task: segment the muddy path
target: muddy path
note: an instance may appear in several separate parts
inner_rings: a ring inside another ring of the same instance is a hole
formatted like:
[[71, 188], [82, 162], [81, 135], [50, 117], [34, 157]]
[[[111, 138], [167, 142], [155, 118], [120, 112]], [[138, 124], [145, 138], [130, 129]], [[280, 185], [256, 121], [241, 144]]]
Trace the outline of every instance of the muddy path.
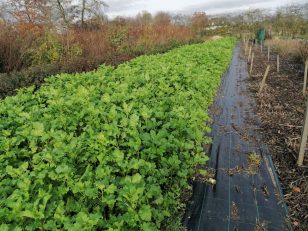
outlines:
[[254, 112], [255, 102], [248, 92], [248, 77], [246, 61], [240, 58], [240, 47], [236, 46], [230, 66], [223, 78], [221, 86], [214, 103], [212, 111], [213, 122], [211, 135], [213, 142], [207, 153], [211, 157], [206, 166], [213, 174], [216, 184], [211, 185], [200, 180], [195, 182], [193, 188], [193, 195], [188, 205], [184, 220], [184, 224], [188, 230], [199, 231], [207, 230], [212, 231], [234, 231], [269, 230], [278, 231], [291, 230], [287, 214], [287, 208], [284, 204], [279, 182], [271, 159], [268, 153], [267, 147], [261, 140], [259, 132], [259, 124]]

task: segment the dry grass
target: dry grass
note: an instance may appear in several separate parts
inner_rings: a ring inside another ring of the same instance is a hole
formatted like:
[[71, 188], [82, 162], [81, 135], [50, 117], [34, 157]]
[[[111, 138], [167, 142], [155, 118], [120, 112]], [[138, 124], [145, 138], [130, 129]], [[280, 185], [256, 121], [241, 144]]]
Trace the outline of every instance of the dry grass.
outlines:
[[252, 152], [248, 154], [248, 168], [247, 170], [248, 174], [253, 175], [255, 175], [259, 173], [259, 169], [261, 164], [261, 156], [255, 153], [256, 152]]
[[275, 40], [270, 40], [266, 41], [265, 45], [270, 47], [277, 51], [280, 55], [284, 57], [288, 57], [300, 62], [304, 63], [308, 58], [308, 42], [303, 40], [293, 40], [273, 39]]

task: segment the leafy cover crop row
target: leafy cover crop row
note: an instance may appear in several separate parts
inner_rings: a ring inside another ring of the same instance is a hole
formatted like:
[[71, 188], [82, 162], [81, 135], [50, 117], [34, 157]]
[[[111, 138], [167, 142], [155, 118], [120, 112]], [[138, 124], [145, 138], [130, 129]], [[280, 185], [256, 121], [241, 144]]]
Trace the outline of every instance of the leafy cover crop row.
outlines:
[[90, 230], [158, 230], [182, 205], [180, 199], [181, 192], [188, 187], [188, 179], [192, 176], [194, 166], [206, 160], [202, 150], [202, 143], [209, 140], [203, 137], [205, 132], [209, 130], [205, 123], [208, 119], [207, 110], [219, 85], [221, 76], [229, 63], [235, 42], [231, 37], [201, 44], [185, 46], [162, 55], [144, 56], [115, 68], [103, 66], [96, 71], [72, 75], [64, 74], [49, 78], [46, 84], [36, 91], [32, 88], [22, 90], [15, 97], [8, 97], [0, 103], [0, 225], [0, 230]]

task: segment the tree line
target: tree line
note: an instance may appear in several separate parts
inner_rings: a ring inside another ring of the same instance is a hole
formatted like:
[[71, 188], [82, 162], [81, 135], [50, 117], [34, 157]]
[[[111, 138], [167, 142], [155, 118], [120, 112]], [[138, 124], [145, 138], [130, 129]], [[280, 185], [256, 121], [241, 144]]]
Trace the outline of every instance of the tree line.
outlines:
[[105, 13], [108, 6], [103, 0], [9, 0], [0, 2], [0, 73], [22, 70], [33, 67], [49, 65], [55, 65], [63, 71], [82, 71], [95, 68], [103, 63], [115, 65], [140, 55], [163, 52], [174, 47], [189, 43], [204, 41], [206, 37], [216, 35], [236, 35], [244, 33], [253, 35], [260, 28], [265, 28], [270, 36], [274, 36], [290, 38], [307, 38], [308, 30], [307, 18], [308, 12], [308, 4], [296, 5], [290, 5], [278, 8], [273, 12], [261, 9], [253, 9], [243, 12], [226, 15], [213, 15], [209, 16], [204, 12], [197, 12], [191, 15], [174, 14], [165, 12], [159, 12], [154, 15], [148, 12], [142, 12], [134, 17], [117, 17], [109, 20]]

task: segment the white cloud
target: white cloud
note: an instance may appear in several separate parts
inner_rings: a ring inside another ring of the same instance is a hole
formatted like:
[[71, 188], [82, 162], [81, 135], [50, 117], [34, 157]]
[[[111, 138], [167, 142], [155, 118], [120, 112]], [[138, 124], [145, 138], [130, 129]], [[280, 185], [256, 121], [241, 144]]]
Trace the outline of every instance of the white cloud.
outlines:
[[204, 11], [209, 14], [226, 13], [234, 11], [243, 10], [251, 8], [274, 8], [283, 5], [293, 3], [301, 3], [308, 2], [307, 0], [251, 0], [183, 0], [179, 1], [173, 0], [106, 0], [106, 2], [110, 7], [106, 10], [107, 15], [111, 17], [120, 16], [133, 16], [140, 12], [144, 10], [154, 13], [161, 11], [168, 11], [174, 13], [191, 13], [197, 11]]

